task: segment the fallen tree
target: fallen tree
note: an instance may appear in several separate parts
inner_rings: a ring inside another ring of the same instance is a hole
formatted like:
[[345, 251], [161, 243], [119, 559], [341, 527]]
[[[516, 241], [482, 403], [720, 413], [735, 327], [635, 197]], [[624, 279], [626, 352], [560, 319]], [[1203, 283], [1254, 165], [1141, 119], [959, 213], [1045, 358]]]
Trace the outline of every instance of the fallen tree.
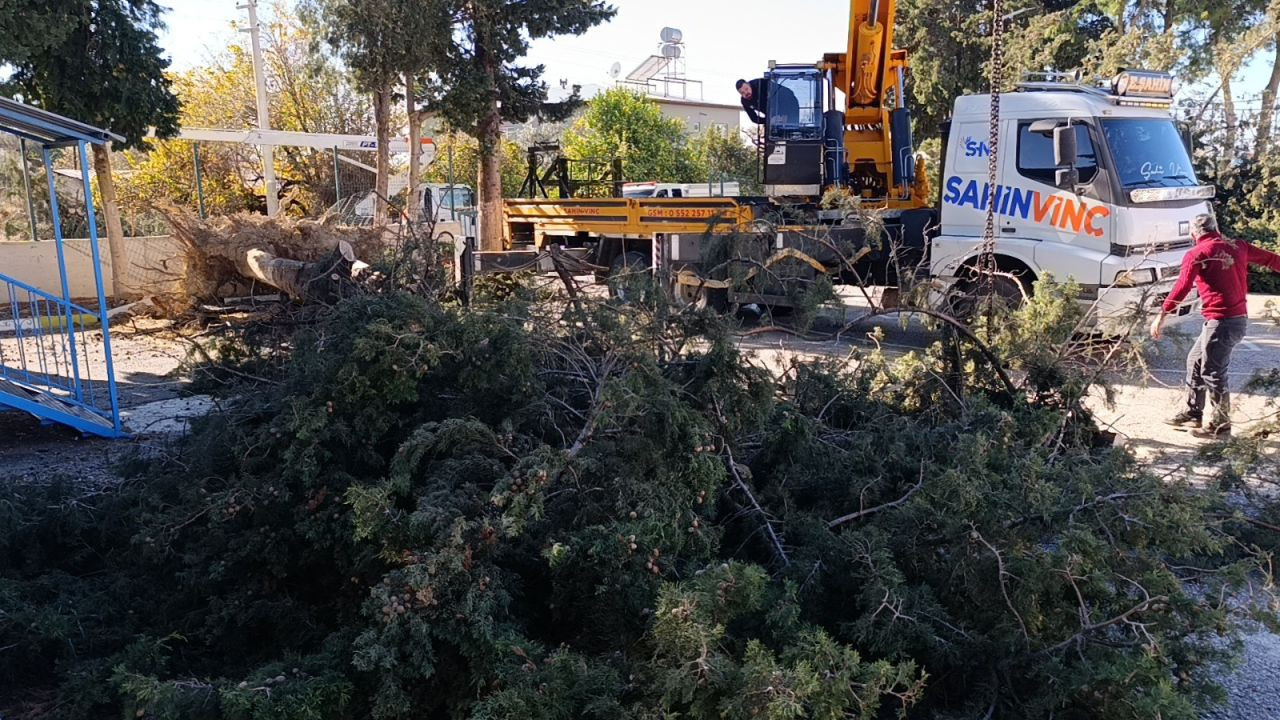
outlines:
[[[86, 497], [71, 484], [0, 488], [0, 712], [6, 717], [130, 717], [229, 720], [452, 717], [491, 720], [887, 718], [1082, 718], [1191, 720], [1217, 696], [1211, 670], [1227, 656], [1244, 604], [1237, 591], [1259, 567], [1236, 541], [1228, 506], [1214, 492], [1155, 476], [1124, 450], [1098, 442], [1100, 431], [1078, 405], [1087, 372], [1053, 361], [1080, 308], [1048, 287], [1038, 287], [1028, 311], [999, 324], [987, 349], [938, 347], [894, 362], [873, 354], [852, 363], [797, 363], [775, 378], [745, 362], [719, 319], [691, 310], [664, 314], [581, 299], [564, 310], [518, 300], [461, 308], [398, 292], [348, 299], [291, 340], [288, 371], [200, 424], [183, 448], [121, 486]], [[991, 372], [989, 353], [1000, 353], [1015, 386]]]
[[183, 246], [185, 266], [181, 279], [179, 304], [216, 299], [222, 290], [247, 282], [264, 284], [295, 300], [307, 302], [331, 302], [339, 296], [343, 284], [351, 280], [353, 267], [358, 260], [368, 262], [380, 256], [385, 246], [385, 231], [381, 228], [340, 226], [333, 217], [314, 220], [273, 217], [245, 213], [202, 220], [185, 210], [170, 206], [160, 209], [168, 220], [175, 238]]

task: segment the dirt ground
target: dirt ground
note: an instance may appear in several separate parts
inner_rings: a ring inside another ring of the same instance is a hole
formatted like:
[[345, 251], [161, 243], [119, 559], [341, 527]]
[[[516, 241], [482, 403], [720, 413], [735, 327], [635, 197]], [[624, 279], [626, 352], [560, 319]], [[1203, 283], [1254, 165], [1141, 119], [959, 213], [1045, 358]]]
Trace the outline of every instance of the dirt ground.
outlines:
[[[57, 425], [43, 424], [32, 416], [18, 412], [0, 412], [0, 481], [31, 481], [60, 475], [79, 479], [88, 485], [107, 483], [114, 479], [113, 465], [130, 453], [163, 440], [146, 431], [128, 442], [81, 437], [78, 432]], [[187, 380], [177, 373], [189, 346], [166, 332], [168, 322], [138, 319], [115, 324], [111, 328], [113, 355], [122, 413], [128, 423], [130, 413], [153, 404], [178, 398]], [[102, 367], [103, 353], [100, 333], [90, 333], [90, 356], [86, 361], [96, 367]], [[14, 343], [11, 339], [0, 339], [0, 343]]]
[[[1139, 458], [1152, 463], [1164, 473], [1181, 467], [1199, 476], [1209, 471], [1196, 457], [1203, 443], [1182, 430], [1165, 425], [1163, 420], [1180, 410], [1184, 395], [1182, 388], [1187, 351], [1200, 330], [1201, 317], [1197, 315], [1171, 319], [1161, 341], [1153, 344], [1147, 353], [1148, 370], [1110, 378], [1115, 394], [1115, 404], [1108, 404], [1099, 392], [1090, 404], [1100, 422], [1119, 435], [1118, 441], [1130, 447]], [[926, 348], [938, 338], [918, 322], [909, 321], [904, 328], [898, 318], [883, 318], [859, 326], [840, 341], [805, 341], [779, 332], [746, 338], [740, 344], [758, 363], [777, 372], [792, 358], [847, 356], [852, 350], [879, 347], [893, 357]], [[1280, 368], [1280, 325], [1272, 319], [1272, 312], [1280, 312], [1280, 297], [1254, 295], [1249, 300], [1251, 322], [1246, 339], [1234, 352], [1230, 374], [1233, 408], [1233, 421], [1235, 432], [1247, 432], [1251, 425], [1280, 411], [1273, 396], [1243, 391], [1250, 379], [1263, 372]], [[856, 317], [866, 304], [851, 296], [846, 303], [845, 317]], [[874, 329], [883, 330], [883, 339], [873, 342], [867, 335]]]

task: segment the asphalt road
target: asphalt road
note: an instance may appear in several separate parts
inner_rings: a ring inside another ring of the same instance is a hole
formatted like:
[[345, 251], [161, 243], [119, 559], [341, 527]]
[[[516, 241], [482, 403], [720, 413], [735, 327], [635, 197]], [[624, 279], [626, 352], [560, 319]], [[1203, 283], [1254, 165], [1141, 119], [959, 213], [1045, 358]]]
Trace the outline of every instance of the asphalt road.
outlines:
[[[1169, 319], [1162, 341], [1154, 342], [1142, 336], [1146, 369], [1109, 377], [1118, 394], [1114, 406], [1108, 406], [1099, 396], [1092, 406], [1101, 421], [1112, 426], [1140, 457], [1162, 463], [1190, 463], [1201, 443], [1184, 432], [1166, 427], [1161, 420], [1175, 412], [1181, 402], [1186, 353], [1198, 334], [1202, 320], [1199, 314]], [[886, 315], [857, 324], [838, 339], [806, 340], [780, 331], [746, 336], [739, 345], [767, 366], [778, 368], [792, 356], [844, 357], [854, 348], [870, 349], [879, 346], [891, 357], [922, 350], [940, 338], [938, 332], [927, 329], [921, 319], [910, 319], [904, 323], [899, 317]], [[1280, 317], [1280, 296], [1250, 296], [1250, 326], [1245, 341], [1238, 346], [1233, 357], [1229, 375], [1233, 394], [1233, 419], [1238, 431], [1244, 429], [1274, 412], [1267, 395], [1243, 392], [1247, 383], [1259, 373], [1280, 368], [1280, 323], [1271, 317]], [[847, 297], [845, 306], [823, 316], [837, 327], [866, 313], [869, 304], [861, 298]], [[878, 329], [881, 340], [873, 340], [871, 334]]]
[[[897, 316], [883, 316], [857, 323], [838, 340], [805, 340], [783, 332], [769, 333], [744, 338], [740, 344], [745, 349], [779, 349], [806, 354], [823, 355], [844, 355], [850, 348], [881, 346], [891, 357], [926, 348], [938, 339], [939, 334], [926, 328], [921, 320], [913, 318], [904, 325]], [[1280, 367], [1280, 296], [1251, 295], [1249, 300], [1251, 321], [1247, 337], [1237, 348], [1232, 361], [1231, 377], [1248, 379], [1258, 372]], [[1163, 340], [1152, 343], [1145, 337], [1150, 372], [1157, 378], [1172, 378], [1173, 383], [1180, 383], [1185, 372], [1186, 351], [1199, 332], [1202, 318], [1194, 314], [1168, 320]], [[848, 297], [843, 308], [824, 313], [823, 319], [838, 326], [856, 319], [868, 310], [869, 304], [861, 298]], [[883, 331], [883, 340], [875, 342], [868, 336], [877, 328]], [[1268, 303], [1274, 304], [1274, 310], [1268, 309]], [[1267, 317], [1273, 311], [1275, 319]]]

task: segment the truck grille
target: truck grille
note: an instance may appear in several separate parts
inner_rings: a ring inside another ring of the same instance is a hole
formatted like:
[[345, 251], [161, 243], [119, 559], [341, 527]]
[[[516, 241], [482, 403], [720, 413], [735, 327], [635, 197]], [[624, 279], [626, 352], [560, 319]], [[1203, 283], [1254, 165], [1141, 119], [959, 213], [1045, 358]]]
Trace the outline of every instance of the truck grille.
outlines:
[[1125, 245], [1112, 242], [1109, 249], [1112, 255], [1123, 257], [1139, 256], [1162, 253], [1177, 250], [1186, 249], [1192, 247], [1193, 243], [1189, 238], [1181, 240], [1137, 245]]

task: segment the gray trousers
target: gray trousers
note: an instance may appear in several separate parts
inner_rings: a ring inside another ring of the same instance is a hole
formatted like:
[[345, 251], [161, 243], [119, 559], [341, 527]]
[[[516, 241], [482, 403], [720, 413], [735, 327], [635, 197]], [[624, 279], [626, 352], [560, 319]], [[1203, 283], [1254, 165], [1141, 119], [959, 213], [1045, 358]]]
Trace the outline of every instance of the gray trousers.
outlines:
[[1208, 425], [1230, 424], [1230, 399], [1228, 389], [1228, 368], [1233, 350], [1244, 338], [1248, 324], [1247, 316], [1220, 320], [1206, 320], [1200, 335], [1188, 354], [1186, 382], [1187, 392], [1187, 410], [1193, 414], [1203, 416], [1207, 394], [1212, 406], [1213, 413]]

